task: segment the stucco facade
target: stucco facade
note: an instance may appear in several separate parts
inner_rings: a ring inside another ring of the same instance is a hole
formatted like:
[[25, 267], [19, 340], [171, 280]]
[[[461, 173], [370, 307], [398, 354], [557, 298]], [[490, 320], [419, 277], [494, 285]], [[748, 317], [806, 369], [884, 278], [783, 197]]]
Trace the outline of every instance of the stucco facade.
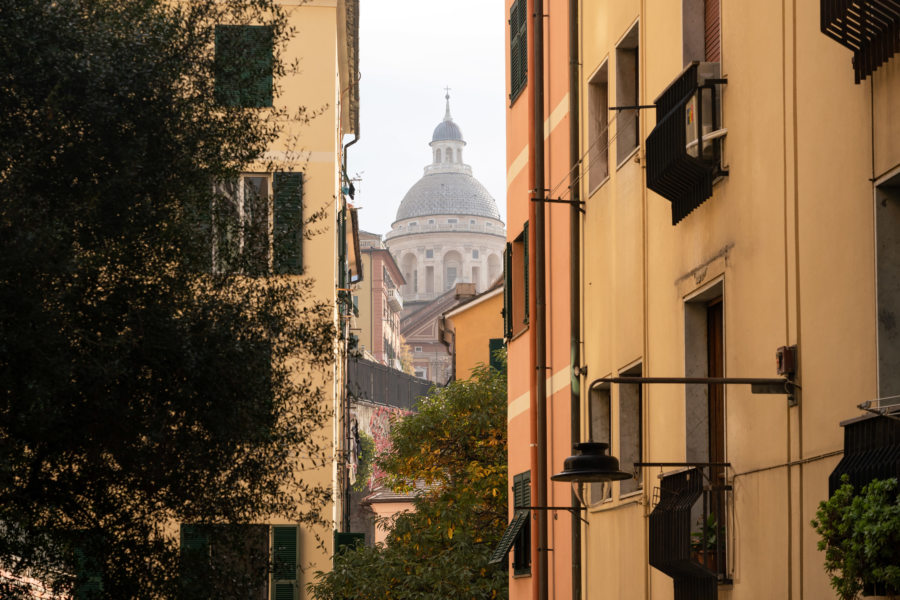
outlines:
[[[577, 184], [584, 211], [577, 221], [578, 256], [565, 255], [571, 237], [566, 208], [546, 204], [547, 361], [546, 476], [559, 473], [574, 441], [608, 442], [624, 470], [637, 476], [620, 482], [584, 485], [585, 519], [578, 541], [567, 513], [548, 521], [548, 545], [539, 550], [532, 515], [530, 574], [510, 575], [510, 597], [554, 597], [615, 598], [834, 598], [810, 523], [818, 503], [829, 495], [829, 477], [846, 453], [843, 422], [865, 415], [858, 404], [898, 394], [897, 341], [891, 325], [898, 306], [897, 176], [900, 170], [896, 123], [900, 114], [900, 67], [895, 56], [855, 83], [850, 51], [822, 33], [824, 2], [580, 2], [576, 29], [568, 30], [568, 2], [545, 2], [545, 45], [551, 58], [544, 63], [544, 188], [561, 188], [565, 177], [554, 165], [577, 163]], [[538, 491], [536, 391], [527, 374], [536, 364], [534, 218], [523, 199], [533, 186], [534, 136], [525, 138], [533, 82], [532, 21], [528, 19], [528, 84], [508, 110], [509, 241], [529, 220], [531, 305], [528, 325], [516, 323], [510, 341], [510, 477], [530, 469], [532, 501]], [[690, 532], [700, 530], [697, 505], [681, 535], [664, 542], [660, 534], [673, 481], [700, 475], [719, 539], [716, 563], [689, 554]], [[775, 394], [753, 394], [749, 385], [716, 385], [591, 383], [598, 379], [623, 376], [789, 378], [796, 383]], [[564, 131], [570, 117], [567, 93], [578, 93], [578, 151], [570, 154]], [[546, 506], [571, 505], [571, 485], [546, 479]], [[573, 263], [581, 279], [576, 315], [569, 312], [565, 275]], [[569, 86], [566, 38], [577, 34], [579, 68], [574, 86]], [[776, 371], [776, 349], [796, 347], [794, 373]], [[564, 396], [574, 371], [580, 409], [573, 415]], [[543, 549], [552, 547], [546, 572], [535, 568]], [[581, 350], [580, 360], [570, 370], [570, 340]], [[573, 316], [581, 327], [573, 340], [567, 328]], [[693, 471], [690, 462], [728, 465]], [[678, 187], [679, 176], [697, 183], [689, 191]], [[654, 108], [609, 110], [635, 104]]]

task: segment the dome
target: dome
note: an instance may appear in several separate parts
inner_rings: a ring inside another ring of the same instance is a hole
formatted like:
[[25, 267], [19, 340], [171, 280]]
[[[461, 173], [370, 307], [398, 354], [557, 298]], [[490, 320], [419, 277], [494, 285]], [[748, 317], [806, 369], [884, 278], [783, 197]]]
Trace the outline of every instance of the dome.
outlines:
[[499, 220], [500, 215], [495, 201], [481, 183], [469, 174], [462, 172], [436, 172], [425, 175], [409, 189], [399, 206], [396, 217], [397, 221], [416, 217], [438, 215], [467, 215], [484, 217]]
[[451, 120], [445, 120], [438, 124], [433, 133], [432, 142], [452, 140], [459, 141], [463, 141], [462, 133], [460, 128], [456, 123]]

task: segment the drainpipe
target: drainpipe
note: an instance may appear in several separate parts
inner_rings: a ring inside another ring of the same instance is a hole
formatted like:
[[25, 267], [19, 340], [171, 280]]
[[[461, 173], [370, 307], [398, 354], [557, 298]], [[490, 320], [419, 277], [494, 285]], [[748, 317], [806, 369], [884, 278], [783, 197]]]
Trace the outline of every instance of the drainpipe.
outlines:
[[[350, 533], [351, 527], [350, 522], [351, 518], [350, 511], [351, 486], [349, 476], [350, 422], [350, 396], [348, 392], [348, 367], [349, 357], [348, 346], [350, 321], [349, 316], [349, 303], [341, 302], [340, 307], [341, 333], [343, 340], [342, 354], [341, 359], [343, 363], [342, 376], [342, 415], [343, 459], [341, 478], [343, 498], [342, 508], [341, 531]], [[349, 290], [350, 284], [348, 271], [346, 234], [344, 230], [339, 241], [342, 259], [340, 269], [340, 288]], [[359, 140], [358, 124], [354, 124], [354, 139], [343, 146], [342, 159], [342, 177], [347, 178], [347, 149]], [[346, 202], [342, 194], [341, 219], [346, 229], [348, 213]], [[345, 294], [350, 297], [349, 292], [339, 292]]]
[[[534, 139], [533, 170], [534, 188], [532, 192], [537, 200], [534, 204], [534, 224], [533, 247], [534, 265], [535, 309], [534, 313], [535, 343], [536, 413], [537, 441], [536, 485], [537, 507], [547, 507], [548, 476], [547, 471], [547, 402], [546, 385], [547, 367], [546, 363], [545, 236], [545, 223], [544, 130], [543, 0], [533, 0], [533, 101]], [[537, 520], [538, 580], [538, 600], [549, 599], [548, 539], [547, 510], [538, 510]]]
[[[580, 395], [580, 327], [580, 295], [581, 291], [580, 268], [580, 179], [580, 127], [579, 98], [580, 88], [579, 75], [578, 0], [568, 0], [569, 79], [569, 108], [570, 202], [570, 308], [571, 379], [570, 383], [571, 425], [570, 436], [573, 444], [580, 440], [580, 412], [581, 408]], [[578, 512], [572, 512], [572, 600], [581, 600], [581, 565], [581, 522], [575, 516]], [[571, 504], [576, 511], [580, 508], [580, 502], [573, 489]]]

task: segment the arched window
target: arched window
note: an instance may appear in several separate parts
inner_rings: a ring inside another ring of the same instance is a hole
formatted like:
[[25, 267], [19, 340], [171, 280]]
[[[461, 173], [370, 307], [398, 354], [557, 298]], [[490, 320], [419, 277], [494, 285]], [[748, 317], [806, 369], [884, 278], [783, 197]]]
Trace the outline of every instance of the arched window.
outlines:
[[457, 151], [457, 162], [461, 164], [462, 162], [462, 151], [463, 150], [459, 149]]
[[441, 150], [442, 149], [439, 148], [435, 149], [435, 162], [437, 163], [441, 162]]

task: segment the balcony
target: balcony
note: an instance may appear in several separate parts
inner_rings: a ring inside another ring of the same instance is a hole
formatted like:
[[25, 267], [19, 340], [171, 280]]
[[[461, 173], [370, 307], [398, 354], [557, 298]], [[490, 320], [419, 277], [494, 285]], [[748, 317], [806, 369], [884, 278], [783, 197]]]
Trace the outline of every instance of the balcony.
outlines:
[[[726, 547], [726, 519], [730, 487], [724, 484], [724, 468], [708, 467], [693, 467], [662, 476], [659, 487], [655, 491], [655, 506], [649, 518], [649, 564], [674, 579], [674, 600], [716, 600], [718, 583], [729, 583]], [[708, 471], [714, 471], [711, 480]]]
[[385, 294], [389, 305], [391, 309], [395, 312], [401, 312], [403, 309], [403, 300], [398, 289], [395, 288], [391, 289], [386, 289]]
[[694, 62], [656, 99], [657, 123], [647, 139], [647, 184], [650, 189], [672, 202], [672, 224], [676, 224], [711, 196], [713, 183], [728, 172], [721, 168], [721, 142], [726, 132], [721, 127], [721, 86], [725, 81], [719, 78], [719, 63]]
[[852, 62], [855, 80], [857, 84], [867, 77], [900, 50], [900, 5], [894, 0], [821, 0], [820, 10], [821, 32], [854, 52]]

